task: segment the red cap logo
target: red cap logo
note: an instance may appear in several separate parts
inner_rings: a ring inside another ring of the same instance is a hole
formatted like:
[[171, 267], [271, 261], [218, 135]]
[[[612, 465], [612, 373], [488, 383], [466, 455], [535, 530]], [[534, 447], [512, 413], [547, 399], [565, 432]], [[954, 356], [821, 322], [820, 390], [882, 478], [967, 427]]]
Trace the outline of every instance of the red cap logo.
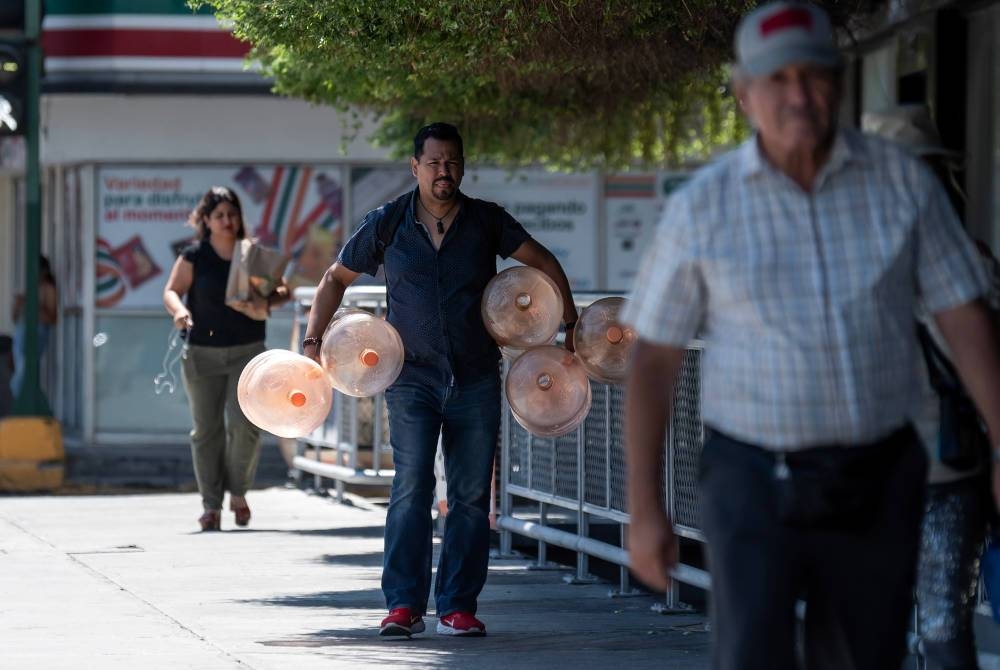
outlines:
[[812, 16], [807, 9], [799, 8], [787, 8], [772, 15], [761, 22], [760, 28], [761, 36], [766, 38], [770, 33], [790, 28], [800, 27], [809, 30], [812, 28]]

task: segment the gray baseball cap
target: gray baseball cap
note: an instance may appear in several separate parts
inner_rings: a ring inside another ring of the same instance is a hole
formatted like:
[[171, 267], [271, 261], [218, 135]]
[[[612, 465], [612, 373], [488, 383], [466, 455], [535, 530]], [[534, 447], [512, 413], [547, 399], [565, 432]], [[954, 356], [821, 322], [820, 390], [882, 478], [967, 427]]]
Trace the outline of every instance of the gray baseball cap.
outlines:
[[841, 68], [843, 61], [836, 44], [829, 17], [824, 11], [810, 4], [795, 2], [772, 2], [759, 7], [743, 17], [736, 30], [735, 47], [738, 68], [743, 72], [752, 76], [767, 76], [786, 66], [797, 63], [807, 63], [833, 68]]

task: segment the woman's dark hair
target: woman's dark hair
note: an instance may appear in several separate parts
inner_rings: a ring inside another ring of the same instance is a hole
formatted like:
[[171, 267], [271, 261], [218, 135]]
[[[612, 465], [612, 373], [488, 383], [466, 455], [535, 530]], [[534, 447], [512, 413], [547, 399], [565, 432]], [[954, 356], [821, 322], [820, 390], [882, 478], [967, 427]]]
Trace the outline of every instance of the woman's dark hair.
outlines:
[[231, 189], [221, 186], [212, 186], [202, 197], [188, 218], [188, 224], [196, 229], [196, 239], [206, 239], [211, 235], [205, 221], [219, 204], [224, 201], [228, 202], [235, 207], [240, 216], [240, 225], [235, 237], [239, 239], [245, 238], [245, 226], [242, 208], [238, 196]]
[[460, 156], [464, 156], [464, 150], [463, 141], [458, 129], [454, 125], [442, 122], [437, 122], [429, 125], [425, 126], [418, 131], [414, 139], [414, 158], [419, 160], [423, 152], [426, 139], [430, 137], [442, 141], [456, 142]]
[[52, 272], [50, 263], [48, 259], [45, 255], [39, 255], [38, 272], [39, 281], [48, 281], [55, 285], [55, 278]]

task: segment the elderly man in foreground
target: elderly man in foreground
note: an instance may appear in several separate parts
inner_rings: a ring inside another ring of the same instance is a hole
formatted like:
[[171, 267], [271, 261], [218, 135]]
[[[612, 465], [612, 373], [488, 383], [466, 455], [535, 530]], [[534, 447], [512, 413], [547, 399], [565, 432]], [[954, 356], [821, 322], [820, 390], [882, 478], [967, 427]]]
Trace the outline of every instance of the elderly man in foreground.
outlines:
[[988, 286], [974, 249], [963, 233], [940, 184], [921, 162], [896, 146], [837, 126], [837, 113], [842, 95], [842, 64], [827, 15], [811, 5], [778, 2], [765, 5], [745, 16], [737, 29], [734, 90], [756, 133], [747, 143], [704, 169], [672, 197], [641, 270], [626, 317], [640, 335], [626, 396], [626, 445], [631, 522], [629, 542], [632, 569], [646, 584], [665, 589], [677, 554], [676, 540], [663, 506], [660, 463], [673, 388], [687, 343], [698, 334], [706, 341], [702, 365], [703, 416], [708, 430], [698, 476], [711, 575], [715, 669], [795, 669], [795, 600], [806, 600], [805, 659], [809, 668], [894, 669], [903, 662], [923, 501], [926, 457], [909, 422], [919, 357], [913, 317], [918, 301], [932, 313], [995, 440], [1000, 436], [1000, 367], [991, 322], [979, 299]]

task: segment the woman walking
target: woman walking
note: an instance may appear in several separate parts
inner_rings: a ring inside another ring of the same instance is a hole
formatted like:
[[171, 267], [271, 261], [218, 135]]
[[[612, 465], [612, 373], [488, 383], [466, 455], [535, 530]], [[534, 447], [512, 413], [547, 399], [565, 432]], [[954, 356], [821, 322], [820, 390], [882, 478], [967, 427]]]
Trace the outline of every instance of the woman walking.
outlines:
[[[260, 446], [260, 430], [245, 417], [237, 401], [237, 383], [244, 366], [255, 356], [265, 350], [265, 321], [253, 319], [226, 305], [225, 296], [231, 261], [236, 244], [246, 236], [240, 201], [230, 188], [215, 186], [206, 192], [190, 216], [189, 223], [197, 230], [195, 242], [184, 250], [174, 265], [164, 291], [164, 303], [177, 328], [185, 332], [186, 344], [183, 356], [182, 373], [192, 415], [191, 447], [195, 473], [203, 505], [203, 513], [199, 519], [201, 530], [220, 530], [224, 491], [230, 491], [230, 509], [234, 512], [236, 526], [247, 526], [252, 515], [245, 494], [254, 481]], [[288, 300], [288, 288], [281, 283], [268, 300], [271, 306]]]

